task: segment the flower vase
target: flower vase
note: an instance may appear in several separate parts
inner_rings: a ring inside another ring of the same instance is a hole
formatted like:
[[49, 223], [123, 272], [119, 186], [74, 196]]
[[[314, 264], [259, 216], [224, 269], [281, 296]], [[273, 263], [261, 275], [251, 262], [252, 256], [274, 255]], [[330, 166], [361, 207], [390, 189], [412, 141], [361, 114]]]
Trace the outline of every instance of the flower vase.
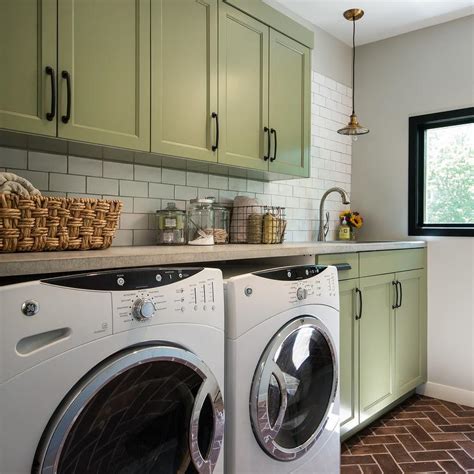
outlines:
[[352, 241], [356, 241], [356, 240], [357, 234], [356, 236], [357, 229], [353, 227], [351, 227], [350, 232], [350, 240]]

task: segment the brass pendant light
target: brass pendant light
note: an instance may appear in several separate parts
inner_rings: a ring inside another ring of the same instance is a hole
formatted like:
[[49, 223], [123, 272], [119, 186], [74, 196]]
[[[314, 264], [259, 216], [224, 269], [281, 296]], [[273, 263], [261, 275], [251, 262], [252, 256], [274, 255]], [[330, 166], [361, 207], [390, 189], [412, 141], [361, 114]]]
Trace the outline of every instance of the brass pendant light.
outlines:
[[358, 121], [357, 115], [355, 113], [354, 97], [355, 95], [355, 22], [364, 16], [364, 11], [361, 9], [350, 9], [345, 11], [343, 15], [348, 21], [352, 21], [353, 27], [353, 47], [352, 76], [352, 113], [348, 125], [337, 131], [339, 134], [352, 136], [355, 141], [358, 135], [368, 134], [370, 130], [362, 126]]

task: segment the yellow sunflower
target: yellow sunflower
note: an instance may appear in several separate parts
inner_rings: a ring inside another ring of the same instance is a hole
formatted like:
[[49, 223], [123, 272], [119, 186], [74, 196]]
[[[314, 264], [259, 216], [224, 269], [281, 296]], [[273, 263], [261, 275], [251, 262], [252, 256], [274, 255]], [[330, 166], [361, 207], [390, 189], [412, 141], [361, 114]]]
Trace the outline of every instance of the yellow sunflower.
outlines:
[[356, 228], [358, 229], [362, 227], [363, 223], [363, 218], [359, 215], [352, 215], [350, 219], [350, 223]]

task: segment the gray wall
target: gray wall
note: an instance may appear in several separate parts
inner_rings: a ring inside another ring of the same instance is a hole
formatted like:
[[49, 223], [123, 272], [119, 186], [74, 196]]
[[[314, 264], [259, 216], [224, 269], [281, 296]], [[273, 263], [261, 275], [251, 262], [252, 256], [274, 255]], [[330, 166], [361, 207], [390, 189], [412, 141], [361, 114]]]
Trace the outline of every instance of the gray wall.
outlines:
[[[404, 239], [408, 237], [407, 222], [408, 142], [408, 116], [466, 107], [474, 105], [474, 15], [457, 20], [360, 47], [356, 67], [356, 111], [362, 124], [370, 128], [370, 133], [358, 139], [353, 148], [352, 196], [353, 208], [359, 210], [367, 220], [361, 235], [365, 239]], [[428, 375], [427, 394], [473, 404], [474, 399], [474, 238], [430, 238], [428, 248]]]
[[315, 45], [312, 56], [312, 67], [314, 71], [347, 86], [351, 87], [351, 48], [347, 45], [325, 31], [291, 11], [276, 0], [264, 0], [264, 2], [315, 32]]

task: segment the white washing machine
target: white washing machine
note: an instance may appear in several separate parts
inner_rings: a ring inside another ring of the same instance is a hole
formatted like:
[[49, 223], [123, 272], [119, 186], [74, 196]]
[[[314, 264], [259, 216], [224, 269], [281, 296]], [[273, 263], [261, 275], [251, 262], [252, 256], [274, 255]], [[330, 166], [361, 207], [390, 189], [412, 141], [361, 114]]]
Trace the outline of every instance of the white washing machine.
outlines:
[[338, 474], [340, 470], [339, 407], [338, 380], [339, 310], [338, 278], [336, 268], [310, 265], [261, 271], [230, 278], [225, 285], [226, 311], [226, 427], [225, 466], [227, 474], [314, 473]]
[[223, 457], [224, 407], [221, 393], [224, 383], [224, 306], [222, 273], [214, 269], [142, 268], [74, 275], [0, 286], [0, 474], [52, 473], [69, 474], [121, 474], [223, 472]]

